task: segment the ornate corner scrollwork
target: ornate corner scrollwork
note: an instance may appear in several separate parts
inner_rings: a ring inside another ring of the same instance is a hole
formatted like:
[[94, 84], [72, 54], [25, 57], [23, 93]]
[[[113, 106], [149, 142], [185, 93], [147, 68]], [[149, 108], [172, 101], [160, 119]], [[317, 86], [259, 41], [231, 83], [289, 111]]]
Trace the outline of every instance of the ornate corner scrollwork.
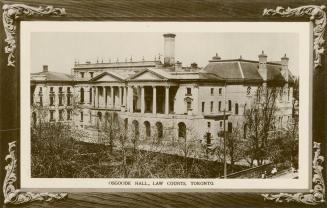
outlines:
[[5, 157], [6, 161], [9, 161], [8, 165], [5, 167], [6, 173], [3, 186], [4, 199], [4, 203], [7, 204], [21, 204], [29, 202], [38, 201], [45, 201], [49, 202], [51, 201], [63, 199], [67, 197], [67, 193], [42, 193], [22, 192], [15, 188], [15, 183], [17, 179], [16, 174], [16, 169], [17, 161], [15, 152], [16, 146], [16, 141], [9, 143], [9, 154]]
[[314, 39], [313, 45], [314, 55], [314, 68], [316, 69], [320, 67], [321, 67], [322, 63], [321, 62], [322, 58], [320, 57], [323, 55], [324, 51], [324, 44], [325, 42], [324, 37], [327, 19], [326, 18], [326, 12], [324, 11], [326, 7], [324, 5], [320, 6], [314, 5], [307, 5], [309, 6], [304, 6], [296, 8], [289, 8], [289, 7], [286, 9], [282, 7], [278, 7], [275, 9], [264, 9], [263, 14], [265, 16], [272, 16], [291, 17], [295, 17], [308, 16], [313, 23], [314, 25], [313, 31]]
[[7, 4], [3, 5], [3, 21], [4, 29], [6, 34], [6, 38], [5, 41], [9, 45], [5, 46], [5, 51], [8, 55], [8, 61], [7, 65], [13, 67], [15, 66], [15, 62], [16, 40], [16, 20], [22, 17], [33, 16], [62, 16], [66, 14], [65, 9], [63, 8], [55, 8], [51, 6], [43, 7], [33, 7], [21, 4], [14, 4], [10, 5]]
[[320, 155], [320, 144], [315, 142], [313, 147], [314, 151], [313, 168], [313, 189], [308, 193], [298, 193], [292, 194], [288, 193], [270, 194], [262, 194], [265, 200], [273, 201], [281, 203], [282, 202], [297, 202], [312, 205], [316, 205], [320, 204], [325, 203], [325, 186], [324, 181], [323, 174], [322, 174], [324, 157]]

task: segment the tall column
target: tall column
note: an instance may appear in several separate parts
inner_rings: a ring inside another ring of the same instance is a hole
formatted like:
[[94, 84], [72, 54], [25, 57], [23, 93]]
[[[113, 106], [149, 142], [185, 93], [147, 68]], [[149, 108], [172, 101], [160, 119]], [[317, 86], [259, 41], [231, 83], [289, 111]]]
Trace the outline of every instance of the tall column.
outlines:
[[114, 86], [112, 86], [111, 89], [111, 104], [113, 110], [114, 108]]
[[95, 99], [96, 97], [96, 87], [94, 87], [92, 88], [93, 92], [93, 96], [92, 101], [94, 109], [96, 105]]
[[123, 89], [124, 89], [123, 98], [123, 104], [125, 107], [126, 108], [127, 107], [126, 103], [127, 99], [127, 87], [124, 86]]
[[101, 107], [102, 109], [103, 105], [103, 101], [104, 95], [103, 97], [104, 93], [104, 87], [102, 86], [100, 86], [101, 90], [101, 97], [99, 92], [99, 107]]
[[107, 86], [105, 86], [104, 89], [104, 96], [105, 108], [107, 108], [108, 99], [107, 96]]
[[127, 99], [128, 104], [128, 108], [129, 112], [133, 113], [133, 88], [129, 86], [128, 89], [128, 101]]
[[167, 85], [165, 88], [165, 114], [169, 114], [169, 88]]
[[157, 113], [156, 106], [157, 106], [156, 101], [157, 100], [156, 97], [156, 86], [153, 86], [153, 105], [152, 110], [153, 114], [156, 114]]
[[145, 99], [144, 86], [141, 86], [141, 113], [144, 113], [145, 111]]
[[98, 90], [99, 92], [97, 85], [95, 88], [96, 93], [95, 94], [95, 107], [98, 108], [99, 106], [99, 94]]
[[122, 104], [122, 87], [119, 86], [119, 105], [121, 108]]

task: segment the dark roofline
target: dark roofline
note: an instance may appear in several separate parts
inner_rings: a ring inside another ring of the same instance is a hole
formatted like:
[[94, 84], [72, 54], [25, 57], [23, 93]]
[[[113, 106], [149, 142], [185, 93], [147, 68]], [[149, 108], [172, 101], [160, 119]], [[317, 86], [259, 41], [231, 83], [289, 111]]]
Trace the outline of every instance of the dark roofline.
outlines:
[[[80, 69], [78, 70], [85, 69], [97, 69], [116, 68], [131, 68], [155, 66], [156, 66], [156, 64], [162, 63], [159, 61], [137, 61], [133, 62], [120, 62], [102, 63], [93, 63], [77, 64], [73, 66], [73, 69]], [[137, 64], [139, 63], [144, 63], [144, 65], [134, 66], [128, 64]], [[111, 65], [113, 66], [110, 66]]]
[[131, 62], [107, 62], [101, 63], [103, 62], [99, 63], [85, 63], [77, 64], [74, 66], [81, 65], [99, 64], [97, 65], [105, 64], [119, 64], [134, 63], [140, 63], [155, 62], [160, 62], [158, 61], [133, 61]]
[[73, 80], [31, 80], [31, 83], [74, 83], [77, 81]]
[[[259, 61], [250, 60], [244, 59], [226, 59], [222, 60], [209, 60], [210, 63], [221, 62], [246, 62], [255, 63], [259, 63]], [[281, 65], [281, 63], [271, 62], [268, 61], [267, 64], [276, 65]]]
[[99, 78], [100, 78], [106, 75], [109, 75], [119, 80], [123, 81], [125, 80], [109, 72], [104, 72], [96, 76], [89, 80], [91, 82], [97, 81], [95, 80]]
[[147, 68], [131, 76], [126, 80], [129, 81], [142, 81], [140, 80], [132, 80], [135, 78], [141, 75], [146, 72], [148, 72], [152, 73], [161, 78], [164, 80], [170, 80], [166, 77], [165, 77], [162, 75], [154, 71], [150, 70]]

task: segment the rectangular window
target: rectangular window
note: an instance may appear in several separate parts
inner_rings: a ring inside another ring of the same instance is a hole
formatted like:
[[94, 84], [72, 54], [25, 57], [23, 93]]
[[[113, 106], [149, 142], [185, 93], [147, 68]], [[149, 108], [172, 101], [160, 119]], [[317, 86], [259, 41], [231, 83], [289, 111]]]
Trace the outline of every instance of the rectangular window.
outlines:
[[54, 121], [54, 110], [50, 110], [50, 121]]
[[67, 92], [70, 93], [71, 91], [70, 87], [67, 87]]
[[[90, 88], [89, 91], [89, 103], [92, 103], [92, 88]], [[107, 95], [105, 95], [106, 101], [107, 99]], [[122, 97], [123, 97], [123, 96], [122, 95]]]
[[211, 95], [214, 95], [214, 88], [211, 88], [210, 91], [211, 91]]
[[62, 103], [63, 99], [63, 95], [61, 93], [59, 96], [59, 105], [62, 106], [63, 105], [63, 101]]
[[191, 110], [192, 108], [192, 103], [193, 102], [189, 101], [187, 103], [187, 110]]
[[222, 129], [223, 125], [223, 121], [220, 121], [220, 126]]
[[235, 114], [238, 115], [238, 103], [236, 103], [235, 106]]
[[228, 122], [228, 132], [231, 133], [232, 131], [232, 122]]
[[40, 102], [39, 100], [40, 106], [43, 106], [43, 102], [42, 95], [40, 95]]
[[218, 110], [221, 111], [221, 101], [219, 101], [218, 106]]
[[211, 133], [207, 132], [209, 133], [206, 133], [207, 146], [208, 145], [212, 144], [211, 143]]
[[50, 95], [50, 106], [53, 106], [54, 104], [54, 96], [52, 95]]
[[[251, 86], [248, 86], [247, 89], [246, 95], [247, 93], [247, 95], [251, 95]], [[259, 93], [259, 90], [258, 91]]]
[[50, 92], [53, 92], [53, 87], [50, 87]]
[[94, 72], [89, 72], [91, 78], [93, 78]]
[[80, 121], [83, 122], [83, 112], [80, 112]]
[[59, 93], [60, 93], [64, 92], [62, 91], [62, 87], [59, 87]]
[[230, 99], [228, 102], [228, 111], [232, 111], [232, 101]]
[[67, 106], [70, 106], [71, 104], [71, 95], [69, 93], [67, 96]]
[[202, 102], [202, 112], [204, 112], [205, 108], [205, 102]]
[[62, 121], [63, 119], [63, 110], [59, 110], [59, 120]]
[[211, 101], [210, 104], [210, 112], [213, 112], [213, 101]]
[[187, 88], [187, 92], [186, 95], [192, 95], [191, 88]]
[[81, 79], [82, 78], [84, 78], [84, 72], [80, 72]]
[[219, 95], [222, 95], [222, 88], [219, 88]]
[[71, 110], [67, 110], [67, 120], [71, 120]]

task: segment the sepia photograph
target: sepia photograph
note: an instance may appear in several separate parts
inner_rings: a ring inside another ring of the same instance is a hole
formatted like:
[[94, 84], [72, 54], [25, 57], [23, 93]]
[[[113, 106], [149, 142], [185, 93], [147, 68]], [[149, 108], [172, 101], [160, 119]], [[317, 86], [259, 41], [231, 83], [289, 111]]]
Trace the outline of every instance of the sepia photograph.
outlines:
[[192, 208], [204, 207], [320, 207], [325, 205], [326, 107], [326, 31], [327, 19], [326, 6], [323, 0], [272, 1], [266, 0], [249, 1], [239, 0], [166, 0], [162, 1], [144, 0], [78, 0], [57, 1], [53, 0], [0, 0], [2, 17], [0, 37], [2, 41], [0, 56], [0, 157], [0, 176], [1, 184], [0, 205], [26, 207], [184, 207]]
[[[30, 128], [30, 179], [48, 178], [155, 179], [211, 179], [200, 184], [225, 179], [299, 179], [299, 109], [301, 105], [299, 101], [300, 41], [299, 32], [266, 32], [182, 31], [165, 28], [165, 32], [153, 30], [148, 32], [132, 31], [63, 31], [32, 31], [29, 36], [29, 48]], [[306, 140], [310, 139], [302, 136]]]

